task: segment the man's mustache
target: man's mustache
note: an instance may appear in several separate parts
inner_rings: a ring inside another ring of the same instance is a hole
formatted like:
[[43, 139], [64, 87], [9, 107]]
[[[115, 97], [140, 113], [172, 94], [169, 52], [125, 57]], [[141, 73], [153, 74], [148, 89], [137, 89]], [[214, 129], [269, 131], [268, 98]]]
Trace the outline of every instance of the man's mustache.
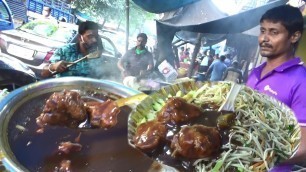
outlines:
[[98, 44], [96, 43], [92, 43], [94, 44], [87, 44], [87, 48], [89, 49], [93, 48], [97, 48], [98, 46]]
[[87, 47], [87, 49], [88, 52], [93, 52], [97, 50], [98, 50], [98, 45], [97, 44], [93, 44]]
[[260, 43], [259, 46], [262, 47], [272, 48], [274, 47], [270, 44], [266, 43]]

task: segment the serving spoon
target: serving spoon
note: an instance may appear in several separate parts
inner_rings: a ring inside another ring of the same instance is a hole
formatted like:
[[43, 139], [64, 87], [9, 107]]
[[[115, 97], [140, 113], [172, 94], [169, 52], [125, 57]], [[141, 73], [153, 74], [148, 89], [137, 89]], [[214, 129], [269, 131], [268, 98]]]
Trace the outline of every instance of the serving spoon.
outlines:
[[67, 65], [67, 67], [70, 67], [76, 64], [81, 61], [85, 60], [86, 59], [92, 59], [100, 57], [101, 51], [97, 50], [93, 52], [88, 54], [88, 55], [85, 56], [77, 60], [76, 60], [73, 62]]
[[228, 111], [235, 112], [235, 101], [238, 94], [243, 86], [244, 85], [234, 83], [233, 84], [225, 100], [218, 110], [219, 112], [222, 111]]
[[[68, 68], [76, 64], [81, 61], [85, 60], [86, 59], [92, 59], [99, 58], [101, 54], [101, 51], [99, 50], [97, 50], [93, 52], [88, 54], [85, 56], [81, 58], [69, 63], [67, 66], [67, 68]], [[51, 74], [53, 75], [57, 75], [55, 74], [61, 73], [56, 71]]]
[[[235, 100], [243, 85], [234, 83], [233, 84], [225, 100], [218, 110], [219, 112], [222, 111], [229, 111], [234, 112], [235, 110]], [[140, 93], [129, 97], [123, 98], [118, 99], [114, 101], [117, 106], [119, 108], [126, 105], [130, 106], [131, 105], [136, 105], [138, 104], [147, 97], [148, 97], [148, 95], [144, 93]], [[78, 128], [86, 128], [84, 129], [90, 128], [90, 122], [88, 118], [85, 121], [79, 124]], [[100, 99], [92, 97], [84, 96], [81, 97], [89, 99], [99, 102], [103, 103], [104, 101]]]
[[[140, 93], [129, 97], [123, 98], [118, 99], [113, 102], [119, 107], [119, 108], [127, 105], [133, 105], [138, 104], [147, 97], [148, 97], [148, 95], [144, 93]], [[90, 129], [91, 127], [90, 122], [88, 116], [85, 121], [84, 121], [78, 125], [78, 128], [86, 129]], [[100, 99], [92, 97], [86, 96], [82, 96], [82, 98], [84, 98], [98, 102], [103, 103], [104, 101]], [[113, 104], [109, 104], [110, 106]]]

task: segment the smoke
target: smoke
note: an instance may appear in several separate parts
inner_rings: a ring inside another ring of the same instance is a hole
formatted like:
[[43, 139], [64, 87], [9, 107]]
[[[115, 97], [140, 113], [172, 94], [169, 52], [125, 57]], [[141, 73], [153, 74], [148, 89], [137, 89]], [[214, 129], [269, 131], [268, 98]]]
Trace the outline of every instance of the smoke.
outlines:
[[122, 80], [120, 71], [117, 66], [117, 63], [118, 59], [113, 57], [103, 57], [103, 56], [96, 59], [91, 59], [89, 60], [89, 64], [90, 72], [89, 77], [98, 79], [102, 79], [114, 81], [122, 83]]

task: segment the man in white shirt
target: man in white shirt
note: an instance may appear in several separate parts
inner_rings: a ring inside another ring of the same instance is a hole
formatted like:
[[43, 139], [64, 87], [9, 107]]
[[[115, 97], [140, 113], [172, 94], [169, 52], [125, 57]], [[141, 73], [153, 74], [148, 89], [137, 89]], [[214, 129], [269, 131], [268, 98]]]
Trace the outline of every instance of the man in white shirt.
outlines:
[[51, 14], [51, 8], [47, 6], [44, 6], [42, 12], [42, 19], [55, 20], [56, 20]]
[[207, 50], [206, 54], [204, 54], [204, 58], [202, 60], [200, 64], [199, 71], [197, 72], [204, 73], [202, 72], [207, 72], [208, 69], [213, 60], [210, 50]]

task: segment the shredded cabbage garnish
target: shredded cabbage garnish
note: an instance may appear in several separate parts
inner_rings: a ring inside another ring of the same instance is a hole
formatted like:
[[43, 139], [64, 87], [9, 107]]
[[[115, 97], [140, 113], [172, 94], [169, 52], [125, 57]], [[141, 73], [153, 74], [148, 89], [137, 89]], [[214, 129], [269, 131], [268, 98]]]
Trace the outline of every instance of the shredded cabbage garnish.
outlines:
[[[300, 139], [299, 131], [297, 128], [298, 126], [294, 116], [289, 114], [291, 112], [286, 112], [282, 106], [277, 106], [270, 101], [268, 96], [259, 93], [245, 86], [239, 93], [235, 102], [235, 112], [237, 116], [235, 123], [231, 129], [229, 136], [230, 136], [229, 143], [223, 146], [223, 151], [219, 159], [214, 161], [210, 160], [203, 160], [194, 164], [196, 171], [200, 172], [209, 171], [229, 171], [234, 169], [236, 171], [267, 171], [273, 167], [278, 163], [291, 157], [298, 146], [296, 141]], [[226, 94], [230, 87], [229, 85], [219, 85], [220, 88], [203, 89], [195, 102], [199, 104], [212, 101], [219, 105], [225, 100]], [[237, 145], [237, 141], [241, 143], [241, 145]], [[225, 154], [227, 158], [223, 158]]]
[[[235, 107], [236, 119], [229, 133], [229, 142], [222, 146], [222, 152], [218, 159], [212, 159], [208, 158], [196, 160], [193, 165], [196, 172], [213, 171], [222, 171], [267, 171], [283, 160], [289, 159], [297, 149], [300, 138], [300, 131], [296, 120], [292, 112], [289, 108], [284, 108], [284, 105], [278, 102], [272, 102], [270, 97], [253, 90], [247, 87], [243, 87], [237, 96], [235, 102]], [[213, 84], [208, 82], [196, 90], [192, 90], [184, 93], [180, 91], [173, 95], [169, 95], [164, 99], [159, 98], [154, 101], [152, 105], [153, 107], [148, 116], [144, 119], [139, 120], [137, 125], [155, 119], [156, 115], [165, 104], [170, 97], [181, 97], [187, 100], [187, 102], [200, 106], [203, 104], [212, 104], [219, 108], [226, 99], [228, 93], [232, 86], [233, 82], [218, 82]]]

